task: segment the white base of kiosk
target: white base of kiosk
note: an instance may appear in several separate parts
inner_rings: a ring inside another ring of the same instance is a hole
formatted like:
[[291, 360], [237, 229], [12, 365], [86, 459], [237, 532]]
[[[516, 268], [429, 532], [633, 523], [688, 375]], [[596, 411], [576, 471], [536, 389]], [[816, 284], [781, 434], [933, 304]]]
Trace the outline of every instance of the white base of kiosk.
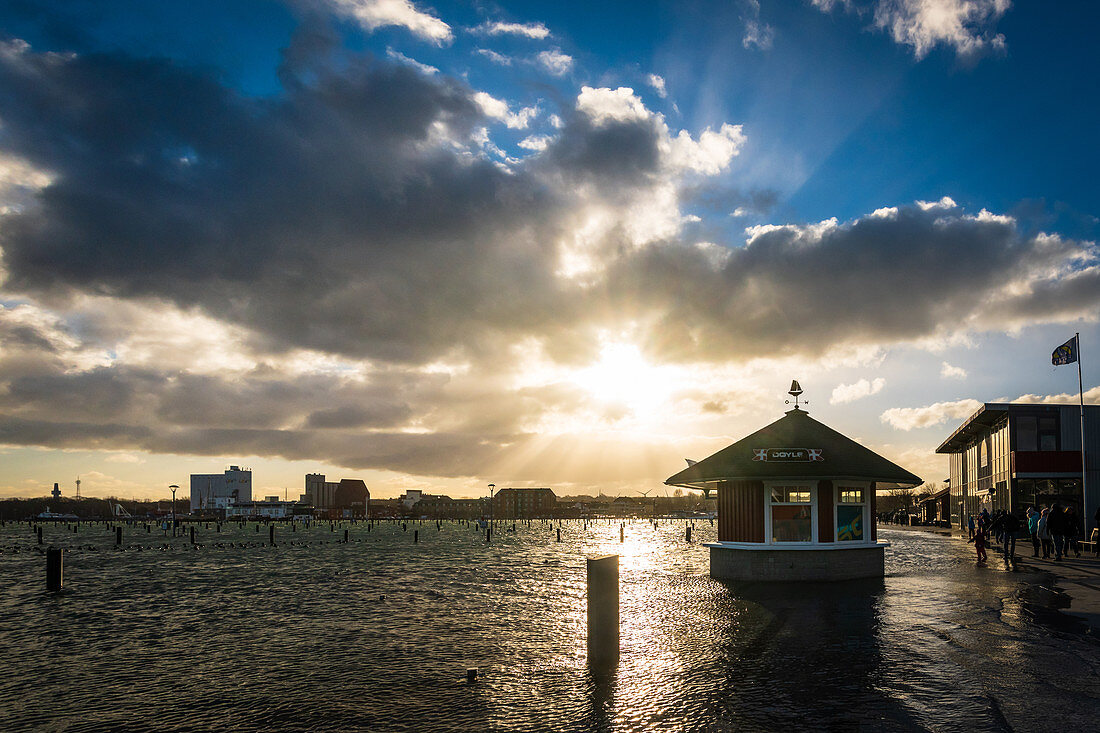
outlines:
[[736, 581], [775, 581], [780, 582], [801, 581], [805, 582], [849, 580], [884, 577], [884, 549], [890, 543], [881, 541], [865, 543], [772, 544], [737, 542], [718, 542], [705, 544], [710, 548], [711, 577], [719, 580]]

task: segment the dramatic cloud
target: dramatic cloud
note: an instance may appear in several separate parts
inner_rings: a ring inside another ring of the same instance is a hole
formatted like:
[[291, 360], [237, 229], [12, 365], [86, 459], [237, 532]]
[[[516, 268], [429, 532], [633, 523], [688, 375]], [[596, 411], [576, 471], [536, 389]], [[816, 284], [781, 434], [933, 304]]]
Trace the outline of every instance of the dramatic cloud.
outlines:
[[907, 431], [939, 425], [951, 420], [962, 420], [968, 417], [981, 407], [983, 403], [973, 399], [965, 399], [952, 402], [940, 402], [928, 406], [915, 408], [891, 408], [882, 413], [880, 419], [885, 423], [899, 430]]
[[354, 19], [369, 31], [388, 26], [396, 26], [405, 28], [417, 36], [440, 45], [450, 42], [454, 37], [449, 25], [433, 15], [419, 10], [408, 0], [326, 0], [337, 13]]
[[[966, 212], [949, 199], [889, 206], [850, 221], [756, 226], [735, 236], [713, 228], [693, 209], [716, 177], [737, 177], [736, 160], [749, 141], [739, 124], [675, 130], [631, 89], [584, 86], [574, 96], [521, 109], [444, 73], [424, 73], [396, 52], [388, 60], [335, 52], [324, 30], [301, 30], [283, 56], [280, 90], [262, 98], [235, 92], [212, 70], [119, 54], [46, 54], [14, 42], [0, 48], [1, 156], [0, 222], [5, 304], [0, 310], [0, 442], [14, 445], [106, 449], [129, 455], [172, 453], [264, 455], [421, 475], [468, 476], [499, 466], [532, 479], [647, 476], [678, 447], [664, 436], [626, 441], [615, 430], [644, 423], [656, 435], [678, 413], [711, 429], [715, 446], [727, 437], [711, 421], [751, 404], [741, 373], [752, 368], [771, 376], [782, 359], [812, 360], [973, 332], [1100, 316], [1100, 277], [1094, 245], [1022, 230], [1010, 216]], [[903, 429], [953, 418], [963, 402], [892, 412], [883, 420]], [[854, 394], [882, 389], [878, 379], [844, 386]]]
[[855, 401], [878, 393], [886, 386], [885, 378], [876, 378], [870, 382], [863, 378], [852, 384], [840, 384], [832, 392], [830, 399], [830, 404], [841, 404]]
[[824, 12], [829, 12], [838, 7], [863, 14], [871, 11], [875, 27], [888, 32], [895, 42], [912, 47], [914, 54], [919, 60], [938, 44], [953, 47], [959, 56], [973, 56], [991, 49], [1000, 50], [1005, 47], [1004, 35], [993, 32], [992, 27], [1011, 7], [1011, 0], [876, 0], [872, 2], [857, 0], [811, 0], [812, 4]]

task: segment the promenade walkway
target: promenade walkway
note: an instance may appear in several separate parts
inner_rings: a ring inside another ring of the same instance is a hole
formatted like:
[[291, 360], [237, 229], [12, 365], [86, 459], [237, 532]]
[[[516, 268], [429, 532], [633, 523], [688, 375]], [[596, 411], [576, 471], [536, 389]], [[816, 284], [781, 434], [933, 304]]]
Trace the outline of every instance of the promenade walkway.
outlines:
[[[1091, 552], [1083, 552], [1080, 558], [1069, 557], [1059, 561], [1032, 556], [1032, 546], [1029, 538], [1024, 537], [1016, 541], [1016, 564], [1018, 568], [1050, 574], [1056, 578], [1055, 589], [1063, 592], [1071, 598], [1070, 606], [1061, 612], [1083, 619], [1089, 624], [1091, 634], [1100, 636], [1100, 559]], [[968, 533], [962, 530], [928, 526], [909, 526], [882, 524], [885, 528], [929, 532], [967, 541]], [[991, 563], [1001, 556], [1003, 550], [994, 540], [987, 551]]]

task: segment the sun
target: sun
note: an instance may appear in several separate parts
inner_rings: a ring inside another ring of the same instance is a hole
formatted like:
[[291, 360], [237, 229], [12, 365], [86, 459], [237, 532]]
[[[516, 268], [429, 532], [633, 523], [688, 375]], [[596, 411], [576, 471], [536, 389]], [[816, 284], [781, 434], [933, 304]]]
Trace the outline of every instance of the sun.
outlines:
[[570, 376], [570, 381], [590, 393], [595, 399], [613, 406], [626, 407], [637, 419], [651, 417], [670, 396], [677, 382], [669, 367], [662, 367], [649, 363], [635, 344], [621, 342], [610, 342], [603, 345], [598, 359], [591, 365], [573, 372]]

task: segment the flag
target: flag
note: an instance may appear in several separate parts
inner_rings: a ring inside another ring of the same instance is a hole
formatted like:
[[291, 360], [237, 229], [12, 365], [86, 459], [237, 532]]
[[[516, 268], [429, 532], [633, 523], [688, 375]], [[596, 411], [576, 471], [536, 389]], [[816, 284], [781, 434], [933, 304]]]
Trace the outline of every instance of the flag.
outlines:
[[1069, 340], [1055, 349], [1052, 354], [1052, 365], [1064, 365], [1077, 362], [1078, 360], [1076, 337], [1069, 339]]

